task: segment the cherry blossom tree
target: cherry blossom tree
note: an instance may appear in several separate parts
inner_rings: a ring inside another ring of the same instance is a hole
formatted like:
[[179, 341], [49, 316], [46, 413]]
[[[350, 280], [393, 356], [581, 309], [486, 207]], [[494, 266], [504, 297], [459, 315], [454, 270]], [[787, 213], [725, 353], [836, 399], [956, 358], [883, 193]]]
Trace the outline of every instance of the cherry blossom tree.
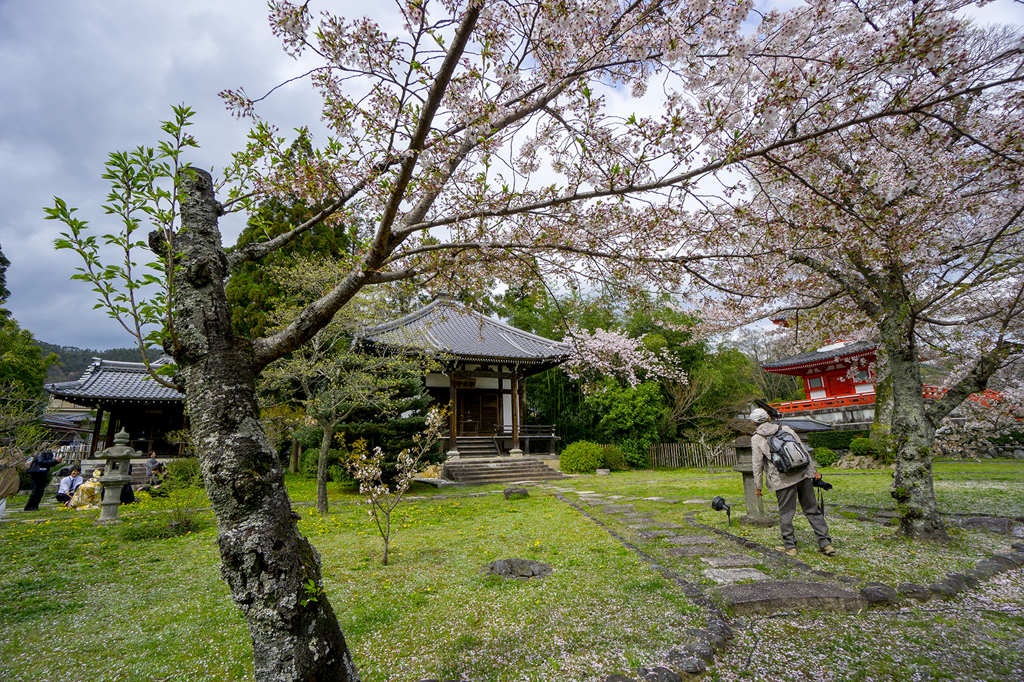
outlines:
[[[259, 100], [240, 90], [224, 92], [230, 107], [254, 123], [249, 142], [216, 182], [204, 171], [187, 167], [186, 110], [165, 126], [169, 142], [112, 157], [107, 172], [114, 186], [106, 209], [122, 221], [122, 231], [98, 239], [61, 199], [48, 212], [69, 227], [59, 244], [83, 254], [82, 278], [97, 290], [113, 315], [144, 337], [146, 321], [156, 325], [153, 337], [176, 359], [175, 375], [163, 378], [184, 390], [203, 476], [216, 518], [224, 577], [250, 628], [257, 681], [360, 679], [322, 584], [319, 556], [296, 526], [279, 461], [259, 422], [255, 383], [263, 368], [309, 341], [365, 287], [406, 280], [437, 289], [462, 290], [499, 273], [506, 280], [555, 275], [571, 280], [598, 278], [640, 288], [654, 279], [725, 283], [744, 259], [708, 261], [722, 238], [779, 223], [764, 199], [733, 215], [717, 209], [713, 197], [747, 198], [734, 170], [814, 165], [815, 149], [844, 149], [845, 141], [883, 126], [891, 137], [921, 127], [963, 148], [976, 132], [972, 120], [994, 96], [1020, 82], [1015, 51], [992, 52], [983, 64], [957, 49], [972, 29], [956, 16], [963, 0], [814, 0], [787, 13], [770, 13], [744, 36], [751, 0], [641, 0], [399, 1], [394, 30], [367, 19], [346, 20], [283, 0], [273, 0], [269, 17], [287, 52], [319, 61], [307, 76], [324, 100], [320, 113], [332, 135], [301, 160], [289, 156], [290, 141], [259, 116]], [[234, 271], [283, 247], [316, 225], [352, 221], [356, 215], [375, 216], [372, 236], [348, 254], [346, 275], [281, 329], [259, 339], [236, 336], [223, 284]], [[304, 203], [311, 217], [273, 238], [230, 249], [222, 241], [217, 219], [228, 211], [255, 211], [268, 199]], [[155, 274], [138, 275], [134, 252], [155, 253]], [[121, 251], [121, 263], [104, 264], [104, 240]], [[966, 223], [958, 223], [971, 255], [980, 250]], [[1009, 160], [983, 176], [992, 182], [1012, 171]], [[141, 301], [145, 284], [164, 287], [163, 294]], [[135, 235], [147, 222], [155, 228], [145, 243]], [[931, 260], [951, 272], [970, 265]], [[994, 203], [1013, 203], [1008, 187]], [[939, 310], [925, 324], [943, 323]]]
[[[709, 302], [731, 325], [739, 314], [758, 318], [770, 309], [803, 310], [818, 339], [875, 337], [892, 404], [889, 435], [897, 458], [891, 493], [900, 506], [900, 531], [913, 537], [941, 540], [947, 538], [932, 486], [932, 450], [936, 429], [969, 395], [984, 390], [992, 374], [1021, 358], [1024, 315], [1024, 195], [1024, 119], [1021, 115], [1022, 92], [1016, 79], [1024, 67], [1018, 33], [969, 29], [948, 38], [925, 59], [890, 77], [867, 101], [903, 100], [923, 91], [934, 93], [971, 90], [971, 83], [1001, 83], [996, 87], [951, 97], [934, 109], [900, 118], [877, 120], [743, 163], [750, 183], [748, 200], [719, 206], [715, 231], [692, 248], [716, 256], [701, 263], [705, 277], [738, 296], [723, 305]], [[928, 403], [923, 395], [920, 361], [924, 355], [942, 357], [957, 368], [945, 394]], [[932, 23], [925, 6], [921, 16], [913, 20]]]

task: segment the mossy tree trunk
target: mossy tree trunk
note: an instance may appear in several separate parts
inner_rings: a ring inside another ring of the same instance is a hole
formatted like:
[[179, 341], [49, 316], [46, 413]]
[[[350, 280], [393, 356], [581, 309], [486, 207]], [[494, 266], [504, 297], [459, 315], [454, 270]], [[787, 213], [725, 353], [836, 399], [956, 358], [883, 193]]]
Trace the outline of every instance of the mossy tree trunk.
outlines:
[[217, 222], [220, 208], [214, 197], [210, 175], [196, 170], [183, 182], [182, 228], [175, 237], [179, 266], [173, 273], [174, 356], [178, 367], [177, 381], [185, 390], [192, 431], [208, 495], [217, 521], [222, 574], [246, 620], [254, 648], [255, 679], [261, 682], [354, 682], [360, 679], [329, 601], [323, 591], [319, 557], [314, 547], [299, 531], [285, 486], [283, 467], [262, 429], [256, 398], [257, 367], [250, 342], [235, 337], [223, 285], [228, 273]]

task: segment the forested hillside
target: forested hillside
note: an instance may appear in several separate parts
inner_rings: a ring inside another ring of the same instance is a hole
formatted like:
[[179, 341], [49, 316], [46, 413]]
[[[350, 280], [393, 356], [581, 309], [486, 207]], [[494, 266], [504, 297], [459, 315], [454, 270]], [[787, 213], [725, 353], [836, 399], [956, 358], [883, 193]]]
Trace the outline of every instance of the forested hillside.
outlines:
[[[137, 362], [141, 362], [141, 355], [138, 348], [120, 348], [101, 351], [89, 349], [81, 349], [70, 346], [59, 346], [38, 340], [37, 344], [45, 353], [52, 353], [58, 356], [61, 364], [50, 365], [46, 381], [51, 382], [69, 381], [77, 379], [92, 362], [94, 357], [100, 357], [109, 360]], [[161, 354], [159, 349], [151, 349], [148, 353], [151, 360], [155, 360]]]

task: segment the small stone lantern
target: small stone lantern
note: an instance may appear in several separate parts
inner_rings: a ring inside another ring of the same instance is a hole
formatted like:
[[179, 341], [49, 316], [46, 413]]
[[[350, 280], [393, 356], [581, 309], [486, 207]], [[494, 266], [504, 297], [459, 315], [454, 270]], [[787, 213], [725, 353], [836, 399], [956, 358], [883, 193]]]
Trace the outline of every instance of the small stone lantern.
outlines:
[[105, 491], [101, 507], [99, 523], [103, 524], [116, 522], [120, 503], [120, 492], [124, 485], [130, 482], [132, 478], [129, 472], [130, 458], [143, 456], [143, 453], [136, 451], [127, 445], [130, 439], [129, 434], [123, 429], [115, 435], [114, 441], [115, 445], [105, 449], [98, 454], [99, 458], [106, 460], [103, 476], [99, 479]]
[[741, 523], [765, 527], [775, 525], [775, 520], [765, 513], [763, 500], [756, 495], [756, 483], [753, 476], [751, 440], [749, 436], [742, 436], [733, 441], [737, 455], [737, 463], [732, 469], [742, 474], [746, 511], [746, 515], [740, 519]]

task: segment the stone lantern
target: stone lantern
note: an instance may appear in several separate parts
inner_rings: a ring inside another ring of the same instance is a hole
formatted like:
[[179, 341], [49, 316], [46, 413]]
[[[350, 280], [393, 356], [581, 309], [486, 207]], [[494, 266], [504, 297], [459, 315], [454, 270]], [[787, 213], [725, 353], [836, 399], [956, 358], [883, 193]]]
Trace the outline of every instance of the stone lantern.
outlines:
[[127, 445], [130, 439], [128, 433], [123, 429], [115, 435], [114, 441], [115, 445], [109, 447], [98, 453], [98, 458], [105, 459], [104, 475], [99, 479], [105, 491], [101, 507], [99, 523], [111, 523], [116, 522], [120, 503], [120, 492], [123, 486], [132, 480], [129, 470], [130, 458], [143, 456], [143, 453], [136, 451]]
[[742, 436], [733, 441], [737, 455], [737, 463], [732, 469], [742, 474], [746, 511], [746, 515], [741, 518], [741, 523], [765, 527], [775, 525], [775, 520], [765, 513], [763, 500], [754, 493], [756, 484], [753, 478], [752, 455], [751, 440], [749, 436]]

